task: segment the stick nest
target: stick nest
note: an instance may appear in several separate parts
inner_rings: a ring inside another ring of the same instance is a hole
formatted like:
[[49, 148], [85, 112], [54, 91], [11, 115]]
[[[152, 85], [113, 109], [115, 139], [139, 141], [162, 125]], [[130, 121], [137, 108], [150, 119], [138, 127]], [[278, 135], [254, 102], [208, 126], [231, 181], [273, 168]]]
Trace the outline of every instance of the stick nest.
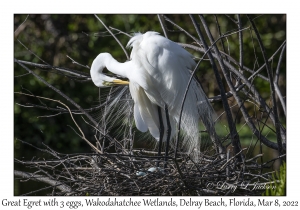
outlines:
[[[155, 156], [153, 151], [139, 150], [132, 151], [132, 155], [128, 154], [107, 153], [99, 154], [94, 153], [88, 154], [71, 154], [73, 155], [59, 154], [48, 147], [44, 151], [55, 157], [54, 159], [44, 160], [35, 159], [28, 161], [16, 160], [16, 163], [22, 164], [29, 168], [34, 168], [35, 173], [28, 173], [15, 171], [15, 175], [19, 176], [24, 181], [34, 180], [48, 183], [52, 189], [52, 195], [83, 196], [89, 195], [94, 196], [192, 196], [199, 195], [206, 196], [215, 195], [219, 196], [226, 195], [261, 195], [263, 190], [253, 190], [254, 183], [267, 184], [271, 177], [270, 173], [261, 174], [261, 168], [268, 167], [268, 163], [262, 164], [257, 164], [257, 159], [263, 155], [258, 155], [241, 163], [235, 156], [221, 159], [219, 155], [202, 155], [198, 163], [193, 162], [187, 155], [180, 154], [176, 161], [170, 157], [166, 167], [164, 169], [164, 157]], [[157, 168], [157, 162], [159, 162], [159, 168]], [[274, 160], [268, 162], [274, 162]]]

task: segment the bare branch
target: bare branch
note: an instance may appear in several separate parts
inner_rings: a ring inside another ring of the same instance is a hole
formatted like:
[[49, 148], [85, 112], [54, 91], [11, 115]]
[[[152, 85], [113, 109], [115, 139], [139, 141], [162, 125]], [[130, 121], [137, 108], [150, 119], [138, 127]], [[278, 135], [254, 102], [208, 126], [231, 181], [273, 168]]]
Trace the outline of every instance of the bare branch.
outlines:
[[71, 192], [71, 188], [68, 186], [56, 180], [53, 180], [47, 177], [40, 175], [36, 175], [31, 173], [19, 171], [18, 170], [14, 170], [14, 175], [18, 177], [23, 178], [29, 179], [46, 183], [58, 189], [63, 192]]
[[117, 38], [111, 31], [104, 23], [96, 14], [94, 16], [100, 21], [98, 22], [102, 22], [101, 23], [106, 29], [114, 38], [120, 46], [125, 54], [127, 58], [128, 61], [130, 59], [128, 54], [124, 47], [121, 43]]

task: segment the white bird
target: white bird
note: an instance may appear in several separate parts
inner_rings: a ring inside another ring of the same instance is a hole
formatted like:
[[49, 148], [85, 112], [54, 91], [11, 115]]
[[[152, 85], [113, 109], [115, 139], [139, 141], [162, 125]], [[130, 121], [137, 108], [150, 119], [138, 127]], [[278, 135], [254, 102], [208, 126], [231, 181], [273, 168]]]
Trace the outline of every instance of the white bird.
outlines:
[[[158, 141], [160, 137], [160, 124], [157, 106], [164, 108], [165, 104], [168, 109], [171, 128], [171, 139], [175, 136], [176, 130], [176, 125], [178, 124], [181, 105], [188, 82], [191, 76], [191, 72], [195, 67], [196, 64], [192, 55], [176, 43], [160, 35], [156, 32], [146, 32], [145, 34], [137, 33], [128, 42], [127, 47], [132, 47], [131, 60], [124, 63], [120, 63], [113, 58], [109, 53], [101, 53], [93, 61], [90, 72], [92, 80], [96, 86], [101, 88], [113, 85], [124, 85], [129, 84], [130, 93], [134, 101], [134, 118], [137, 129], [143, 132], [149, 131], [152, 136]], [[215, 136], [213, 117], [213, 110], [206, 96], [197, 80], [193, 78], [184, 104], [181, 121], [181, 127], [184, 138], [181, 146], [193, 159], [197, 161], [200, 150], [200, 144], [199, 121], [202, 120], [206, 128], [211, 136]], [[124, 78], [128, 78], [129, 82], [118, 79], [114, 77], [110, 77], [103, 74], [104, 68], [115, 74]], [[166, 112], [162, 109], [163, 123], [166, 126]], [[166, 141], [167, 136], [167, 132], [164, 132], [163, 141]]]

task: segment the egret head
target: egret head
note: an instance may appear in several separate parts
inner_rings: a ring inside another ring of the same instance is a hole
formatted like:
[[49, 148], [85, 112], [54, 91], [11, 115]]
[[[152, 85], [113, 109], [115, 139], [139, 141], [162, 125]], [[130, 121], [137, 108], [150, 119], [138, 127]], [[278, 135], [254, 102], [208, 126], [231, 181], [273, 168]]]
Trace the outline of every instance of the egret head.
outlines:
[[115, 77], [111, 77], [104, 74], [103, 73], [103, 69], [108, 66], [112, 61], [113, 63], [112, 56], [108, 53], [101, 53], [95, 58], [92, 64], [90, 71], [92, 80], [95, 85], [101, 88], [114, 86], [115, 85], [128, 85], [129, 83], [128, 81], [124, 81], [116, 78]]

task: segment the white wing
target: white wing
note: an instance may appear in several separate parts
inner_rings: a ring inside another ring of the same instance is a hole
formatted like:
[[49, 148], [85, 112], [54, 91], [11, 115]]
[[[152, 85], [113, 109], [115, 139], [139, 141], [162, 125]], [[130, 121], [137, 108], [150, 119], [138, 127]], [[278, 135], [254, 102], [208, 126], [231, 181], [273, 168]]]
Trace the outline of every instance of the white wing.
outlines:
[[134, 112], [139, 114], [139, 116], [135, 117], [135, 121], [138, 129], [143, 132], [145, 129], [145, 125], [149, 131], [153, 137], [157, 140], [159, 140], [159, 123], [157, 109], [157, 105], [152, 103], [147, 96], [142, 88], [138, 84], [134, 82], [130, 82], [129, 86], [132, 97], [135, 103]]
[[139, 104], [137, 103], [135, 103], [134, 108], [134, 117], [136, 125], [136, 126], [138, 129], [139, 130], [142, 132], [144, 132], [148, 131], [148, 128], [146, 124], [142, 118], [140, 112], [139, 108]]
[[[131, 55], [132, 62], [134, 62], [138, 70], [137, 73], [136, 78], [143, 76], [145, 79], [140, 84], [138, 80], [135, 81], [143, 88], [145, 93], [151, 102], [162, 107], [166, 104], [168, 105], [169, 113], [172, 118], [172, 124], [178, 123], [181, 105], [188, 82], [191, 76], [190, 71], [194, 69], [195, 65], [192, 55], [177, 44], [159, 35], [155, 32], [148, 32], [143, 35], [139, 34], [135, 35], [129, 42], [128, 45], [133, 47]], [[194, 78], [190, 86], [183, 109], [182, 118], [182, 128], [186, 137], [184, 144], [187, 149], [188, 147], [188, 152], [192, 152], [195, 148], [199, 149], [199, 132], [198, 125], [201, 118], [205, 125], [209, 122], [213, 122], [212, 117], [212, 113], [213, 109], [208, 101], [206, 96], [201, 87]], [[174, 124], [171, 130], [175, 130]], [[197, 105], [199, 101], [203, 102]], [[172, 132], [172, 136], [176, 133]]]
[[177, 44], [161, 36], [154, 32], [148, 32], [143, 35], [139, 45], [135, 45], [131, 55], [133, 60], [138, 67], [144, 69], [144, 73], [148, 73], [149, 77], [151, 81], [147, 81], [147, 87], [143, 87], [150, 100], [164, 108], [165, 103], [169, 105], [169, 110], [177, 110], [181, 103], [183, 95], [190, 76], [189, 70], [193, 70], [195, 63], [189, 53]]

